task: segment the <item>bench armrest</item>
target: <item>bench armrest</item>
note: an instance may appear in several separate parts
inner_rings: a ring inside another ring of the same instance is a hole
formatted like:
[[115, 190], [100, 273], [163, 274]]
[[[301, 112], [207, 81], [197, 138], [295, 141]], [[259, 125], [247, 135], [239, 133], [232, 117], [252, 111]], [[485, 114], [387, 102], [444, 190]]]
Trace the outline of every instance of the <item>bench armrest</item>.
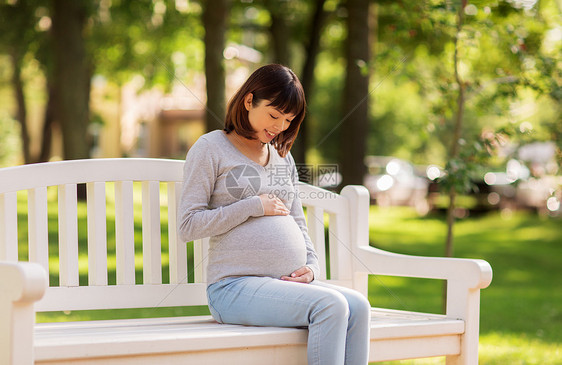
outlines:
[[369, 243], [369, 210], [370, 196], [366, 187], [349, 185], [342, 189], [341, 195], [346, 196], [349, 206], [352, 252], [354, 256], [353, 269], [356, 274], [354, 280], [354, 287], [367, 295], [368, 279], [368, 274], [438, 279], [447, 280], [446, 316], [450, 318], [457, 318], [465, 321], [465, 329], [461, 342], [461, 355], [455, 359], [456, 363], [478, 363], [479, 314], [480, 308], [480, 290], [490, 285], [492, 278], [492, 268], [485, 260], [412, 256], [393, 253], [371, 247]]
[[34, 303], [42, 298], [48, 285], [47, 273], [40, 264], [20, 262], [16, 263], [8, 262], [0, 262], [0, 364], [33, 364], [33, 331], [35, 320]]
[[405, 255], [393, 253], [372, 247], [366, 244], [357, 244], [357, 254], [359, 262], [356, 268], [356, 272], [363, 272], [371, 274], [425, 278], [432, 279], [440, 279], [462, 283], [467, 289], [483, 289], [489, 286], [492, 280], [492, 269], [487, 261], [476, 259], [444, 258], [438, 257], [429, 257]]
[[354, 254], [359, 258], [354, 270], [358, 273], [356, 277], [361, 278], [357, 283], [366, 294], [368, 282], [365, 278], [370, 274], [437, 279], [447, 280], [446, 305], [446, 317], [460, 319], [464, 320], [465, 328], [461, 343], [461, 354], [454, 363], [478, 364], [479, 323], [480, 311], [480, 290], [490, 285], [492, 278], [492, 268], [485, 260], [412, 256], [393, 253], [371, 247], [366, 244], [358, 244]]
[[0, 289], [3, 294], [0, 301], [7, 301], [19, 303], [28, 303], [40, 300], [43, 296], [48, 285], [47, 275], [43, 267], [39, 264], [26, 262], [0, 262]]
[[341, 195], [346, 197], [349, 205], [352, 247], [352, 251], [355, 257], [353, 272], [360, 273], [438, 279], [453, 281], [468, 289], [482, 289], [487, 287], [492, 279], [492, 270], [490, 265], [484, 260], [415, 256], [398, 254], [371, 247], [369, 243], [369, 208], [370, 198], [368, 190], [364, 187], [359, 185], [349, 185], [342, 190]]

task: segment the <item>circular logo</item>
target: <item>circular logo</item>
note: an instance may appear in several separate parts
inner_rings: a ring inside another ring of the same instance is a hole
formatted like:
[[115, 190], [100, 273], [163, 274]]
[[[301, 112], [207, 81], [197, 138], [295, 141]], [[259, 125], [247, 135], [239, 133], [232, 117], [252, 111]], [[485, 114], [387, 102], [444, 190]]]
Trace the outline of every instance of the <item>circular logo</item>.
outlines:
[[240, 200], [257, 195], [258, 192], [261, 186], [261, 178], [259, 172], [253, 167], [249, 165], [238, 165], [229, 171], [226, 177], [225, 183], [228, 193], [233, 197]]

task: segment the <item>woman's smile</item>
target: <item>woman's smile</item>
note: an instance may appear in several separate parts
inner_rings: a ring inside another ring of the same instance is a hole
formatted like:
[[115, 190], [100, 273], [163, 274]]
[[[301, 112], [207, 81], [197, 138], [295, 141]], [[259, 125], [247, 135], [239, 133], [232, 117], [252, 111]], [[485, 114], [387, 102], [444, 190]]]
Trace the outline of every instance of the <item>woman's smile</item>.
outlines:
[[267, 136], [271, 139], [272, 139], [278, 134], [268, 131], [270, 130], [265, 129], [266, 135]]

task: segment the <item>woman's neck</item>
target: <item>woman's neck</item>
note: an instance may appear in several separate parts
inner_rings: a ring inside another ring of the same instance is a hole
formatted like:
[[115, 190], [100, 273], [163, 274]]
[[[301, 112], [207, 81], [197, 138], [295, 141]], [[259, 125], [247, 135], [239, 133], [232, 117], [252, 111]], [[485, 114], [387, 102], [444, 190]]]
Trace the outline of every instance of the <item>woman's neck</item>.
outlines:
[[242, 136], [238, 134], [234, 131], [232, 134], [238, 145], [242, 145], [247, 151], [252, 151], [256, 153], [264, 152], [267, 148], [266, 143], [261, 142], [259, 139], [249, 139]]
[[227, 134], [237, 149], [243, 154], [250, 159], [263, 166], [267, 165], [269, 158], [269, 150], [267, 144], [262, 142], [258, 139], [248, 139], [234, 132]]

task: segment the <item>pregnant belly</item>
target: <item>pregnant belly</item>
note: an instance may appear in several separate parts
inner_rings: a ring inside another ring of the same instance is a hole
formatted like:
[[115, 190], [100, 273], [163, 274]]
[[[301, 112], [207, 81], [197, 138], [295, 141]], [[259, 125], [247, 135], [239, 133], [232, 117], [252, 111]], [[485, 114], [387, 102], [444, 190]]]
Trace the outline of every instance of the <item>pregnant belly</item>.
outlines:
[[231, 267], [229, 275], [246, 275], [267, 276], [279, 278], [284, 275], [288, 275], [306, 264], [306, 244], [301, 230], [291, 216], [265, 216], [256, 218], [251, 218], [220, 237], [214, 242], [212, 250], [215, 251], [210, 264], [217, 264], [225, 268]]

